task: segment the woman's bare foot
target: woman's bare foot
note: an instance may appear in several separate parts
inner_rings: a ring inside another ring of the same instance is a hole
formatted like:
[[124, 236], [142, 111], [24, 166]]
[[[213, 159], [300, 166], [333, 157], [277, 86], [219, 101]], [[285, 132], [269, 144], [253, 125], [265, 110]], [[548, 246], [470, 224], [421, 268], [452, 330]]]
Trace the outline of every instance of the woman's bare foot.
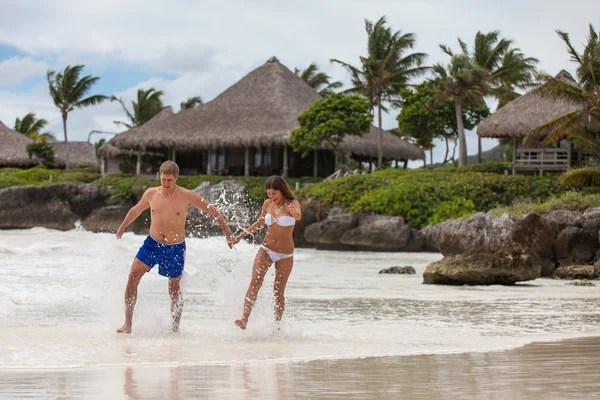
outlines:
[[122, 333], [131, 334], [131, 326], [129, 325], [122, 325], [124, 326], [116, 330], [117, 333]]
[[246, 322], [243, 321], [238, 319], [239, 320], [235, 320], [235, 324], [243, 330], [247, 329], [246, 328]]

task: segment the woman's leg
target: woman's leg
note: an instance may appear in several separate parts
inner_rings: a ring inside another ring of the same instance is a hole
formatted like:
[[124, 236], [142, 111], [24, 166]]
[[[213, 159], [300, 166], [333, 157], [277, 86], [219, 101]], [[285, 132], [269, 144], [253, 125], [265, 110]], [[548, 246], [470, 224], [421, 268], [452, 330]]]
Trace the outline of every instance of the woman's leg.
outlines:
[[270, 258], [264, 249], [260, 248], [258, 251], [254, 261], [251, 281], [245, 298], [243, 317], [234, 323], [242, 329], [246, 329], [246, 325], [257, 297], [259, 291], [263, 283], [265, 275], [272, 262]]
[[287, 282], [293, 267], [293, 256], [291, 257], [282, 259], [277, 262], [275, 266], [276, 270], [276, 275], [274, 285], [274, 299], [275, 317], [276, 321], [280, 321], [282, 317], [285, 307], [285, 299], [284, 294]]

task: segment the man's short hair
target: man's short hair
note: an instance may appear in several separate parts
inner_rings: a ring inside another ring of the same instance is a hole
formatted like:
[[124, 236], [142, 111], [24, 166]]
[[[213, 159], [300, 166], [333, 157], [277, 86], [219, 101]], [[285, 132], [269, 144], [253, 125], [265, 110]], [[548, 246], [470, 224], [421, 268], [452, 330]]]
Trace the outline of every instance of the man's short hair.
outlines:
[[177, 164], [175, 162], [171, 161], [166, 161], [161, 164], [159, 171], [161, 175], [171, 175], [175, 176], [179, 175], [179, 168]]

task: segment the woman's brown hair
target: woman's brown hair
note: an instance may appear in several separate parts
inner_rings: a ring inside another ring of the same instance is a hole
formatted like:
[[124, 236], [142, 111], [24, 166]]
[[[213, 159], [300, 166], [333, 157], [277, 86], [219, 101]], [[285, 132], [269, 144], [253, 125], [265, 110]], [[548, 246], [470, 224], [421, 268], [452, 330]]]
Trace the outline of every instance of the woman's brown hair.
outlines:
[[292, 191], [288, 183], [280, 176], [275, 175], [268, 178], [265, 183], [265, 190], [270, 189], [275, 190], [279, 190], [287, 199], [292, 200], [296, 198]]

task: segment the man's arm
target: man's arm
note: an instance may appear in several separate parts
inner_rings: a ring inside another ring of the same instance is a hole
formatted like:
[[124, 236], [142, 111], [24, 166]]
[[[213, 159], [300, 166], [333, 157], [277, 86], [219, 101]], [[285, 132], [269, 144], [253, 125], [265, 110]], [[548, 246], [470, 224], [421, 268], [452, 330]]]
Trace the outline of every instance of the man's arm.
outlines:
[[233, 235], [224, 217], [218, 208], [208, 202], [194, 192], [189, 190], [190, 204], [196, 207], [202, 211], [210, 214], [221, 227], [225, 233], [228, 243], [230, 247], [232, 246], [231, 242], [233, 241]]
[[129, 210], [127, 214], [119, 228], [118, 228], [116, 233], [117, 239], [121, 238], [127, 226], [128, 226], [136, 219], [142, 214], [142, 212], [150, 207], [149, 201], [150, 193], [152, 189], [148, 189], [143, 195], [139, 202]]
[[243, 232], [236, 236], [234, 243], [238, 243], [242, 239], [247, 236], [263, 228], [265, 223], [266, 208], [267, 202], [270, 200], [265, 200], [262, 207], [260, 216], [258, 220], [253, 224], [246, 229], [243, 230]]

